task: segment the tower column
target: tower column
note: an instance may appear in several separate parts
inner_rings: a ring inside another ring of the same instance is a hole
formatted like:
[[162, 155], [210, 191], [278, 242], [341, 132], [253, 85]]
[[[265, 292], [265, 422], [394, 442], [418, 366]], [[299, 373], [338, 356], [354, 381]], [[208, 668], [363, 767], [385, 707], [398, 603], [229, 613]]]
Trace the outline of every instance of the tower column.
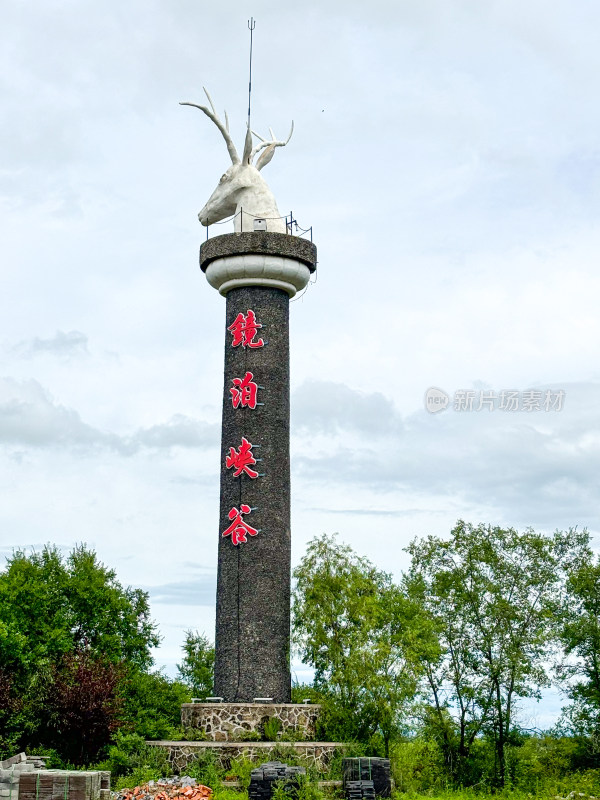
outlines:
[[276, 704], [291, 702], [290, 663], [290, 573], [291, 551], [290, 511], [289, 396], [289, 298], [306, 285], [316, 266], [316, 248], [311, 242], [284, 234], [255, 232], [214, 237], [201, 246], [200, 263], [210, 285], [226, 295], [225, 356], [222, 428], [220, 509], [216, 623], [215, 694], [228, 702], [252, 702], [255, 697], [271, 697]]

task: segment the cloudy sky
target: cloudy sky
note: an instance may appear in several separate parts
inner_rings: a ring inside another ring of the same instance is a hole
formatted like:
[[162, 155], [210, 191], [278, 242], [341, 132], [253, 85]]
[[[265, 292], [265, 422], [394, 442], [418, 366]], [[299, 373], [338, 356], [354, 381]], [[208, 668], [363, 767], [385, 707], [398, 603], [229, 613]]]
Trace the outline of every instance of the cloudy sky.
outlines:
[[[203, 84], [228, 116], [241, 148], [247, 104], [248, 18], [254, 16], [253, 128], [284, 135], [295, 120], [295, 136], [264, 171], [283, 214], [291, 210], [304, 228], [312, 225], [319, 254], [317, 281], [291, 306], [293, 554], [295, 564], [314, 535], [332, 533], [398, 576], [408, 562], [403, 549], [415, 535], [446, 535], [457, 519], [550, 531], [578, 525], [598, 539], [600, 284], [600, 105], [600, 7], [592, 0], [380, 0], [290, 4], [161, 0], [93, 3], [89, 0], [3, 0], [0, 36], [0, 217], [2, 248], [2, 325], [0, 333], [0, 478], [2, 484], [0, 556], [20, 547], [87, 542], [125, 583], [147, 588], [163, 639], [156, 661], [173, 673], [186, 627], [213, 632], [216, 553], [224, 303], [198, 269], [198, 248], [205, 235], [196, 217], [229, 162], [223, 140], [205, 116], [178, 101], [201, 102]], [[432, 414], [425, 409], [424, 394], [432, 386], [449, 395], [447, 410]], [[546, 723], [560, 703], [555, 697], [531, 715], [536, 723]], [[519, 410], [501, 410], [502, 392], [516, 392]], [[522, 411], [527, 396], [535, 398], [540, 410]], [[471, 409], [454, 410], [459, 397], [470, 398]]]

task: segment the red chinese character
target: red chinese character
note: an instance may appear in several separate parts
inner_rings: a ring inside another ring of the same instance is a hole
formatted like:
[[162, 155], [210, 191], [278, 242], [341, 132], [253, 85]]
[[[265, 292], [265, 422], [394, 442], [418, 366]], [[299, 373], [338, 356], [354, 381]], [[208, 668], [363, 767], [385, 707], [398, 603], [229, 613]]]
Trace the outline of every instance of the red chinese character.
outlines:
[[265, 346], [262, 338], [256, 341], [254, 339], [258, 330], [262, 325], [256, 321], [255, 313], [250, 309], [245, 316], [240, 312], [231, 326], [227, 329], [232, 332], [233, 336], [232, 346], [237, 348], [240, 344], [244, 347], [257, 348]]
[[233, 546], [242, 543], [247, 543], [246, 535], [256, 536], [258, 531], [249, 525], [243, 520], [242, 515], [251, 513], [251, 508], [245, 504], [240, 504], [240, 511], [234, 506], [230, 511], [228, 516], [232, 523], [222, 534], [223, 537], [231, 535]]
[[257, 463], [252, 453], [252, 449], [253, 445], [243, 436], [238, 452], [231, 446], [230, 453], [226, 458], [226, 467], [229, 469], [235, 467], [234, 477], [238, 477], [244, 472], [253, 479], [258, 477], [258, 473], [249, 466]]
[[257, 395], [258, 385], [253, 380], [253, 373], [247, 371], [244, 378], [232, 378], [234, 386], [229, 389], [232, 395], [232, 403], [234, 408], [238, 408], [238, 406], [247, 407], [255, 410], [257, 403]]

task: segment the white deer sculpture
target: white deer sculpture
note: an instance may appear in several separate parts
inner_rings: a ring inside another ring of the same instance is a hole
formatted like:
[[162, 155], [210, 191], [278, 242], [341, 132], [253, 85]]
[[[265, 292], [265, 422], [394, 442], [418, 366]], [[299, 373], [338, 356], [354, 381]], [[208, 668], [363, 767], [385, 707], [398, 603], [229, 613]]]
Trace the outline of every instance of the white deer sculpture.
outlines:
[[[262, 219], [266, 221], [266, 230], [273, 232], [286, 233], [285, 220], [281, 218], [273, 195], [265, 181], [260, 174], [260, 170], [270, 162], [277, 147], [285, 146], [289, 141], [293, 132], [293, 121], [288, 138], [284, 141], [278, 141], [270, 128], [271, 140], [264, 139], [248, 127], [246, 134], [243, 156], [239, 157], [229, 131], [229, 124], [226, 111], [224, 125], [218, 116], [208, 91], [203, 87], [211, 108], [193, 103], [183, 102], [179, 105], [191, 106], [201, 110], [211, 119], [224, 137], [232, 164], [221, 177], [219, 183], [198, 215], [201, 224], [205, 226], [235, 215], [234, 228], [235, 232], [248, 232], [254, 230], [254, 219]], [[252, 133], [260, 139], [260, 143], [253, 147]], [[251, 162], [258, 153], [261, 153], [255, 165]]]

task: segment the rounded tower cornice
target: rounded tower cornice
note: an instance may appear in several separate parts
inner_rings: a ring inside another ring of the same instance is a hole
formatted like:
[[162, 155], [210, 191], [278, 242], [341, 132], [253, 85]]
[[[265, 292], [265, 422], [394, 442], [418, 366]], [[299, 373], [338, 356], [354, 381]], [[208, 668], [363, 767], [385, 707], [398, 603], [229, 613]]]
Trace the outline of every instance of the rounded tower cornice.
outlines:
[[227, 234], [212, 238], [203, 243], [200, 249], [200, 265], [210, 285], [225, 296], [231, 289], [249, 286], [258, 286], [283, 289], [291, 298], [309, 283], [311, 273], [316, 270], [317, 248], [312, 242], [291, 235], [261, 231]]

